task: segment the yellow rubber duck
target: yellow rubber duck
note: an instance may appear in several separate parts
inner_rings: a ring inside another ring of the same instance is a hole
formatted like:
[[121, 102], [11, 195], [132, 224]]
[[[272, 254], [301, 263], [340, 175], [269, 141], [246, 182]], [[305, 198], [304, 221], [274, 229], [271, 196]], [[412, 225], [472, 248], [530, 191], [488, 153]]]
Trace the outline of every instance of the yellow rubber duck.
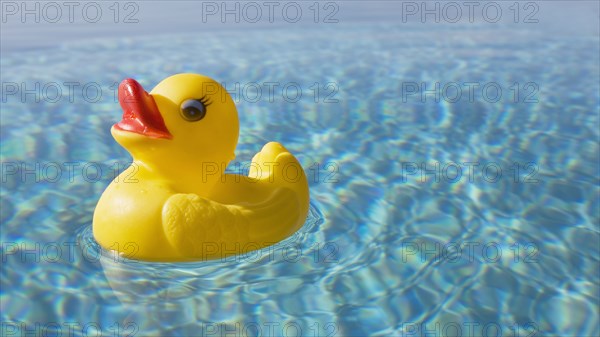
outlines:
[[297, 159], [280, 144], [275, 142], [268, 143], [253, 157], [248, 176], [225, 173], [225, 169], [234, 156], [239, 134], [239, 122], [235, 104], [225, 89], [213, 79], [197, 74], [178, 74], [161, 81], [149, 94], [133, 79], [125, 79], [118, 88], [119, 102], [124, 111], [122, 120], [112, 127], [111, 132], [116, 141], [132, 155], [134, 161], [104, 191], [95, 209], [93, 220], [93, 234], [98, 243], [103, 247], [133, 259], [155, 261], [185, 261], [215, 259], [259, 249], [281, 241], [299, 229], [306, 220], [309, 206], [309, 192], [305, 174]]

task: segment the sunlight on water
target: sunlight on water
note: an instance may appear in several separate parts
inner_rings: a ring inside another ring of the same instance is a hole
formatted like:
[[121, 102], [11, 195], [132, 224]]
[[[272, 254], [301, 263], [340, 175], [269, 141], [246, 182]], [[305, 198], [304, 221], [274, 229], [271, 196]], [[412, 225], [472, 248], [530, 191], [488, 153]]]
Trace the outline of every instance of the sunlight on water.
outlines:
[[[1, 189], [2, 251], [1, 322], [97, 322], [105, 336], [119, 329], [140, 335], [186, 336], [231, 329], [244, 336], [266, 331], [270, 321], [278, 335], [297, 328], [312, 336], [410, 335], [428, 329], [475, 329], [475, 334], [502, 335], [599, 335], [599, 194], [598, 61], [598, 46], [586, 38], [563, 40], [512, 31], [509, 36], [490, 29], [433, 41], [425, 31], [405, 29], [397, 39], [399, 27], [358, 23], [353, 30], [317, 30], [308, 44], [294, 32], [254, 30], [75, 43], [41, 53], [27, 52], [2, 56], [3, 76], [29, 88], [54, 82], [63, 92], [57, 102], [8, 96], [2, 108], [2, 185]], [[311, 214], [302, 230], [277, 248], [226, 260], [181, 264], [154, 264], [127, 260], [100, 249], [93, 240], [90, 225], [95, 204], [110, 180], [128, 164], [129, 156], [110, 136], [109, 129], [122, 115], [114, 96], [117, 83], [133, 76], [148, 89], [167, 76], [180, 72], [204, 73], [223, 83], [239, 102], [240, 138], [235, 160], [247, 163], [266, 141], [278, 140], [301, 159], [311, 183]], [[266, 82], [293, 83], [303, 94], [295, 103], [281, 90], [252, 103], [256, 83], [267, 96]], [[498, 102], [482, 94], [481, 86], [492, 82], [504, 92]], [[467, 82], [481, 83], [473, 101], [467, 100]], [[69, 103], [67, 82], [80, 83]], [[436, 81], [442, 87], [453, 82], [436, 102]], [[452, 102], [456, 89], [461, 87], [465, 98]], [[420, 96], [422, 82], [432, 93]], [[86, 83], [90, 92], [80, 93]]]

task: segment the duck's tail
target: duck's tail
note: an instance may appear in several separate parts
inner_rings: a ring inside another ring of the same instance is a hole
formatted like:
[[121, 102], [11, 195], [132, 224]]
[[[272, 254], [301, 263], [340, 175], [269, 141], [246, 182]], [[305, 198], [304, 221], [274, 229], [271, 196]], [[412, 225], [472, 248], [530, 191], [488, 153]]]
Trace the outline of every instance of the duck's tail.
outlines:
[[252, 239], [269, 238], [278, 238], [276, 242], [294, 233], [304, 224], [309, 206], [309, 196], [307, 179], [304, 170], [298, 161], [284, 146], [276, 142], [268, 142], [253, 158], [248, 175], [249, 179], [258, 179], [258, 183], [272, 188], [272, 195], [258, 206], [243, 212], [253, 226], [260, 227], [262, 230], [256, 232], [257, 236]]

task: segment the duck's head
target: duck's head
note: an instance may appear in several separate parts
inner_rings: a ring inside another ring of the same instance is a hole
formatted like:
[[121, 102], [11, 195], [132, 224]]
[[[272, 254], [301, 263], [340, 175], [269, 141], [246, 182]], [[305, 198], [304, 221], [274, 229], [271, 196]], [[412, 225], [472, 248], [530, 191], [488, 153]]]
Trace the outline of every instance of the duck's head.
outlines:
[[131, 153], [134, 159], [147, 165], [151, 170], [168, 174], [179, 174], [183, 171], [193, 171], [197, 175], [198, 171], [209, 166], [226, 164], [233, 159], [239, 132], [239, 125], [236, 107], [230, 96], [222, 86], [211, 78], [196, 74], [177, 74], [163, 80], [148, 94], [136, 80], [126, 79], [120, 85], [118, 91], [119, 101], [123, 111], [123, 119], [112, 127], [111, 132], [116, 141]]

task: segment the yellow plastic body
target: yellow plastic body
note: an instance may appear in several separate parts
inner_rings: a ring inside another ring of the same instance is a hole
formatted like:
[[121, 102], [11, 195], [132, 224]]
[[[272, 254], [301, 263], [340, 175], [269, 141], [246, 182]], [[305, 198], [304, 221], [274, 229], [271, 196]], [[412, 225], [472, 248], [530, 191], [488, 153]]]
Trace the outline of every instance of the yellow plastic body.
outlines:
[[[112, 135], [133, 157], [133, 163], [106, 188], [96, 207], [93, 219], [93, 234], [98, 243], [106, 249], [115, 250], [129, 258], [152, 261], [185, 261], [214, 259], [247, 252], [277, 243], [297, 231], [305, 222], [309, 206], [309, 192], [305, 174], [297, 159], [280, 144], [275, 142], [268, 143], [253, 157], [248, 176], [225, 174], [225, 168], [233, 158], [238, 139], [239, 125], [237, 112], [234, 102], [222, 86], [210, 78], [195, 74], [178, 74], [165, 79], [150, 92], [172, 138], [153, 138], [137, 133], [111, 128]], [[181, 105], [186, 99], [208, 97], [211, 102], [203, 119], [195, 122], [186, 121], [181, 115]]]

